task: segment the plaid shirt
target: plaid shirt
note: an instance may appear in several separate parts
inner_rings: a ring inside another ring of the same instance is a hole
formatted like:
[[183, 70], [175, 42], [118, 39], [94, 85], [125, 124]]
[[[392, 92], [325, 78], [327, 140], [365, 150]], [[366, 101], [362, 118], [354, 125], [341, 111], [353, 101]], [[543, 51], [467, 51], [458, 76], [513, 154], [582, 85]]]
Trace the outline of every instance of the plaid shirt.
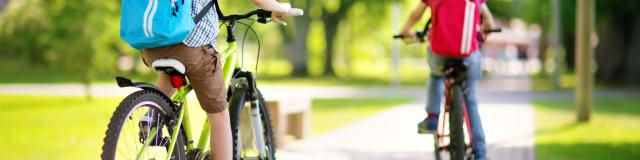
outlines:
[[[186, 45], [192, 47], [199, 47], [208, 44], [212, 45], [215, 49], [216, 45], [216, 38], [218, 34], [219, 30], [218, 25], [218, 18], [216, 10], [215, 5], [214, 5], [201, 20], [194, 29], [189, 35], [183, 42]], [[191, 16], [195, 18], [196, 16], [204, 7], [210, 0], [192, 0], [192, 9]]]

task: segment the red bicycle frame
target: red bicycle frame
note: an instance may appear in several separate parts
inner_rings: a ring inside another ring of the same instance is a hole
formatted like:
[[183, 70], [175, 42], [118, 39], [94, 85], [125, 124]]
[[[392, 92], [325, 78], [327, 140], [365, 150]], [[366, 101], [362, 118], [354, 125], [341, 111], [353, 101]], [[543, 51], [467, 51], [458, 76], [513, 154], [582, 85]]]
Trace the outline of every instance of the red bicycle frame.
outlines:
[[[435, 134], [434, 133], [435, 138], [434, 138], [436, 145], [436, 150], [438, 151], [447, 150], [446, 145], [443, 144], [446, 137], [450, 136], [445, 134], [446, 125], [447, 125], [446, 121], [450, 116], [449, 112], [452, 104], [452, 100], [450, 94], [450, 90], [453, 84], [451, 83], [454, 79], [446, 78], [444, 79], [445, 87], [445, 102], [444, 111], [440, 117], [439, 117], [437, 130]], [[471, 132], [471, 128], [468, 115], [467, 106], [465, 101], [462, 102], [463, 114], [463, 118], [465, 122], [465, 126], [467, 130], [467, 134], [469, 139], [469, 144], [467, 145], [467, 149], [470, 149], [473, 143], [473, 138]]]

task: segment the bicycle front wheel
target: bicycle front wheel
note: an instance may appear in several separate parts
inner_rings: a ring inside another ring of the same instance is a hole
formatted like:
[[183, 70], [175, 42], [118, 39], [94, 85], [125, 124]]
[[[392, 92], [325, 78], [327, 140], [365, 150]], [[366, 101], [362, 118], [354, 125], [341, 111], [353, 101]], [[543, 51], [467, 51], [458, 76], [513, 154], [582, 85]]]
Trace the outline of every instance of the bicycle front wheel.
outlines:
[[170, 125], [171, 118], [174, 113], [171, 107], [171, 102], [159, 93], [152, 91], [144, 90], [140, 90], [126, 97], [119, 105], [113, 115], [108, 126], [104, 140], [101, 157], [103, 160], [126, 159], [166, 159], [169, 155], [169, 159], [180, 160], [186, 159], [184, 151], [184, 139], [182, 134], [178, 134], [174, 148], [171, 154], [169, 153], [170, 139], [174, 126]]
[[[238, 87], [233, 91], [230, 103], [230, 109], [232, 121], [233, 149], [233, 154], [234, 160], [251, 159], [271, 160], [275, 159], [275, 151], [274, 138], [272, 132], [270, 116], [267, 105], [259, 90], [257, 91], [258, 99], [257, 105], [247, 101], [247, 89], [243, 87]], [[256, 107], [259, 111], [259, 117], [260, 122], [256, 122], [258, 118], [250, 117], [254, 115], [252, 107]], [[257, 140], [262, 139], [262, 146]], [[256, 131], [261, 132], [263, 133], [256, 133]]]
[[464, 99], [462, 91], [459, 86], [453, 86], [450, 91], [451, 104], [450, 108], [449, 123], [450, 139], [449, 150], [452, 160], [463, 160], [465, 157], [466, 151], [465, 153], [466, 147], [463, 126], [463, 115]]

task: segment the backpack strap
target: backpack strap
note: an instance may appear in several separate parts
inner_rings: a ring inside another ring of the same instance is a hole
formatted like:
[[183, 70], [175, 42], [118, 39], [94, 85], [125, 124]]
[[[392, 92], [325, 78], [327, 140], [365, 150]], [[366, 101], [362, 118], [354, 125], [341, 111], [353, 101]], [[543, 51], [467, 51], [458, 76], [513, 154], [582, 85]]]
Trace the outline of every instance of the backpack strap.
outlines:
[[208, 12], [213, 6], [214, 5], [215, 5], [217, 14], [219, 19], [223, 17], [222, 13], [221, 12], [218, 4], [218, 0], [211, 0], [210, 2], [206, 4], [204, 8], [198, 13], [194, 19], [194, 21], [196, 24], [200, 21], [202, 20], [202, 19]]

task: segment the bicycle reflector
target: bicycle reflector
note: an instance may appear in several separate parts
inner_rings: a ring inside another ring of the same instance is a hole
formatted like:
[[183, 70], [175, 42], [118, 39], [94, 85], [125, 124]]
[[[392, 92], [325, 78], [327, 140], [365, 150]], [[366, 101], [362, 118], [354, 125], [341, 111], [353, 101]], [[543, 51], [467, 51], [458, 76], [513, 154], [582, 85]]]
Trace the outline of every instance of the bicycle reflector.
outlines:
[[180, 75], [174, 75], [170, 77], [170, 80], [172, 87], [177, 88], [179, 88], [183, 86], [184, 84], [184, 78]]

